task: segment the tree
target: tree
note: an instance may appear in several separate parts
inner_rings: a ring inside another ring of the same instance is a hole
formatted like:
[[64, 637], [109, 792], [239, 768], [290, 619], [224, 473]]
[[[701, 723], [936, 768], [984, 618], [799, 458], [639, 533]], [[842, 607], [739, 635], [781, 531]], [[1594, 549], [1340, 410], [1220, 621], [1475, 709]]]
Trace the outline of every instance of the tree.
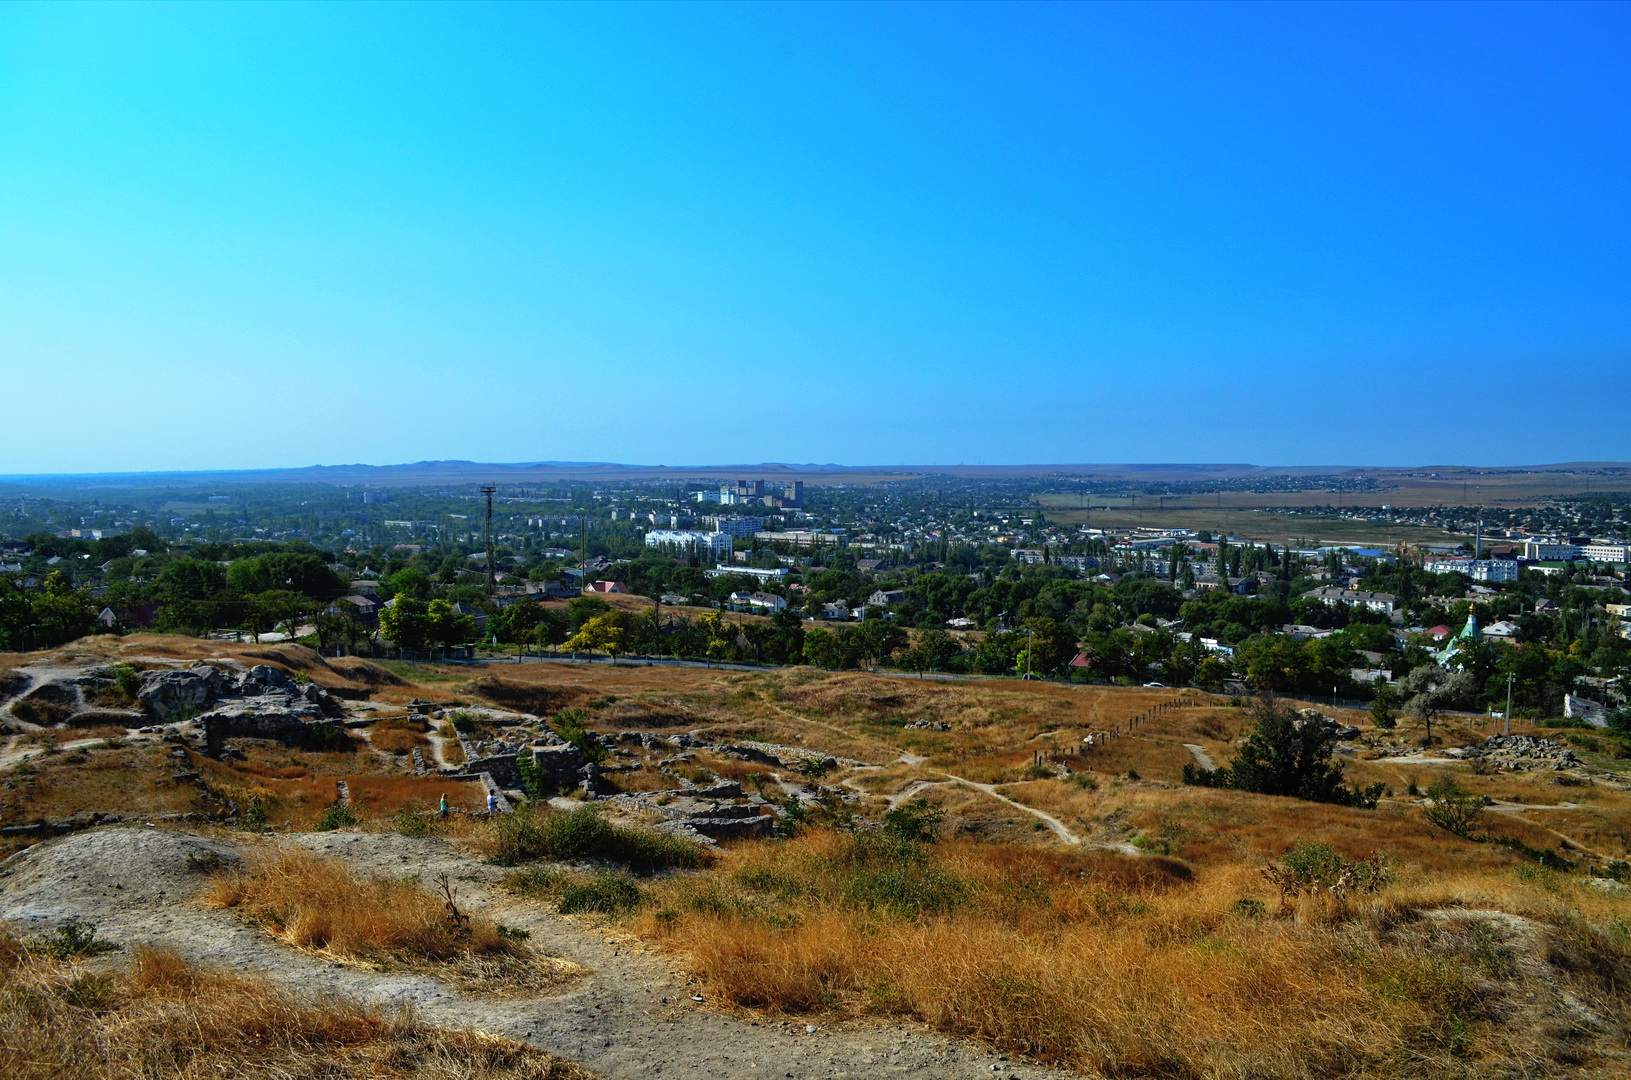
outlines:
[[203, 633], [212, 628], [231, 605], [225, 593], [227, 587], [226, 572], [217, 562], [188, 557], [172, 561], [161, 570], [155, 583], [154, 594], [162, 605], [160, 623], [161, 629]]
[[1077, 653], [1077, 643], [1074, 634], [1065, 626], [1050, 618], [1040, 617], [1028, 620], [1026, 624], [1029, 634], [1028, 650], [1030, 654], [1031, 670], [1043, 674], [1054, 674], [1065, 668]]
[[432, 584], [428, 576], [419, 568], [409, 566], [385, 578], [383, 584], [392, 596], [407, 596], [423, 600], [428, 599], [432, 591]]
[[1412, 670], [1401, 682], [1401, 691], [1409, 696], [1405, 707], [1425, 726], [1423, 745], [1430, 745], [1432, 740], [1432, 722], [1440, 712], [1456, 704], [1465, 704], [1475, 688], [1470, 673], [1448, 673], [1432, 663]]
[[1377, 728], [1390, 731], [1396, 727], [1397, 719], [1394, 709], [1396, 698], [1393, 688], [1384, 682], [1379, 682], [1375, 696], [1368, 709], [1370, 717]]
[[861, 654], [875, 663], [886, 663], [898, 651], [906, 647], [908, 643], [908, 636], [904, 629], [889, 621], [878, 619], [861, 624], [849, 633]]
[[315, 617], [314, 625], [320, 649], [326, 652], [336, 652], [342, 647], [351, 648], [366, 635], [363, 628], [353, 617], [342, 613], [332, 614], [324, 613]]
[[615, 663], [617, 655], [623, 651], [628, 630], [629, 613], [618, 610], [610, 610], [590, 618], [566, 644], [567, 648], [574, 651], [599, 651], [607, 653]]
[[318, 600], [333, 600], [344, 594], [346, 583], [317, 555], [299, 552], [270, 552], [265, 554], [235, 561], [226, 571], [227, 584], [244, 594], [289, 590]]
[[804, 662], [813, 666], [829, 669], [838, 669], [844, 665], [845, 651], [838, 635], [831, 630], [818, 627], [805, 632], [802, 654]]
[[427, 627], [429, 639], [440, 648], [454, 648], [468, 643], [475, 637], [476, 627], [474, 616], [456, 612], [449, 600], [437, 599], [429, 602], [426, 608]]
[[900, 665], [907, 670], [922, 672], [928, 670], [945, 670], [951, 662], [961, 651], [959, 643], [950, 634], [940, 630], [927, 630], [919, 633], [917, 642], [899, 658]]
[[380, 610], [379, 619], [381, 633], [400, 649], [415, 651], [425, 649], [431, 640], [431, 627], [426, 602], [417, 598], [399, 594], [392, 602]]
[[1188, 783], [1344, 805], [1374, 807], [1384, 787], [1378, 784], [1369, 789], [1345, 788], [1342, 764], [1331, 760], [1337, 740], [1334, 727], [1322, 718], [1305, 717], [1269, 698], [1258, 700], [1253, 709], [1254, 726], [1229, 765], [1211, 771], [1188, 764], [1184, 770], [1184, 781]]
[[295, 638], [299, 623], [311, 610], [314, 605], [312, 598], [299, 592], [286, 589], [273, 589], [245, 597], [246, 621], [257, 638], [264, 629], [285, 625], [289, 639]]
[[1424, 814], [1431, 823], [1456, 835], [1471, 838], [1473, 826], [1484, 807], [1483, 797], [1462, 788], [1452, 777], [1440, 777], [1428, 788], [1427, 795], [1429, 801], [1424, 807]]
[[45, 578], [42, 591], [32, 600], [31, 613], [33, 627], [34, 647], [51, 648], [83, 636], [95, 626], [96, 613], [83, 594], [79, 593], [61, 571], [53, 571]]
[[0, 578], [0, 651], [21, 652], [33, 648], [30, 631], [32, 612], [27, 596], [8, 578]]

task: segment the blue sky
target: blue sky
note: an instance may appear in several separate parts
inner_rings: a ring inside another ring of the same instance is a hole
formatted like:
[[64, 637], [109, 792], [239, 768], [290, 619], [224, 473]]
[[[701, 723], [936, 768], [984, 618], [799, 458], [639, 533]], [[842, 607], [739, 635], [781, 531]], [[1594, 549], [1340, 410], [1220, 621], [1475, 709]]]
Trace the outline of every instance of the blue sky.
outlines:
[[900, 463], [1200, 461], [1495, 464], [1631, 457], [1631, 4], [920, 5], [4, 5], [0, 23], [0, 473], [255, 467], [432, 459]]

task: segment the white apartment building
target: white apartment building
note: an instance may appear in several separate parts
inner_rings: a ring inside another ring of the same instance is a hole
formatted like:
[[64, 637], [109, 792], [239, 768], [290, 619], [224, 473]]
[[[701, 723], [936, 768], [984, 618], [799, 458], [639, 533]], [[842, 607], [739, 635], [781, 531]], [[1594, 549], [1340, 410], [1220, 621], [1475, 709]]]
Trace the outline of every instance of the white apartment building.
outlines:
[[763, 528], [763, 518], [744, 516], [715, 516], [702, 518], [704, 526], [711, 526], [714, 531], [723, 532], [735, 539], [748, 539]]
[[644, 545], [681, 557], [688, 557], [693, 554], [706, 555], [711, 558], [728, 558], [732, 551], [732, 537], [724, 532], [706, 532], [694, 530], [672, 530], [657, 529], [647, 532]]
[[1581, 545], [1571, 544], [1548, 540], [1529, 540], [1524, 543], [1524, 558], [1537, 561], [1569, 561], [1577, 559], [1585, 559], [1593, 562], [1614, 563], [1627, 563], [1631, 545], [1595, 542]]
[[1519, 563], [1514, 560], [1428, 557], [1422, 567], [1430, 572], [1442, 574], [1456, 572], [1464, 574], [1473, 580], [1483, 582], [1500, 582], [1517, 581], [1519, 574]]

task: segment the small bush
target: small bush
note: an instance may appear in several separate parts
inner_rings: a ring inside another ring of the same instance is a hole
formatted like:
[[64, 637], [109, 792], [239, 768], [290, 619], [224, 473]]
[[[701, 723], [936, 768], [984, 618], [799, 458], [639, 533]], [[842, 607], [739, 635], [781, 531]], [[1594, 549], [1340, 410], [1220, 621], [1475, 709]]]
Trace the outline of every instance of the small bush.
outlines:
[[587, 713], [579, 709], [564, 709], [559, 711], [551, 721], [551, 727], [562, 739], [574, 746], [587, 761], [598, 764], [606, 759], [608, 752], [595, 735], [586, 727]]
[[594, 912], [616, 914], [636, 907], [641, 899], [641, 892], [637, 884], [625, 874], [603, 871], [584, 881], [567, 884], [559, 893], [557, 908], [563, 914]]
[[395, 831], [404, 835], [420, 837], [434, 834], [440, 821], [437, 815], [429, 811], [420, 811], [404, 808], [392, 820], [392, 826]]
[[1349, 860], [1324, 843], [1300, 843], [1289, 849], [1279, 865], [1263, 868], [1263, 875], [1280, 889], [1282, 911], [1288, 910], [1299, 895], [1324, 896], [1339, 908], [1349, 894], [1373, 894], [1392, 882], [1392, 869], [1387, 859], [1378, 854], [1363, 860]]
[[889, 810], [884, 814], [883, 824], [885, 829], [904, 840], [915, 842], [932, 842], [940, 825], [947, 813], [943, 808], [922, 798], [916, 798], [905, 804]]
[[332, 831], [342, 828], [356, 826], [358, 819], [357, 815], [351, 806], [337, 802], [327, 806], [315, 826], [317, 831]]
[[1266, 905], [1261, 901], [1254, 898], [1243, 897], [1236, 900], [1230, 908], [1231, 912], [1238, 916], [1250, 918], [1261, 918], [1267, 914]]
[[968, 891], [964, 882], [931, 857], [921, 844], [888, 830], [860, 834], [851, 838], [839, 858], [839, 890], [851, 905], [911, 918], [948, 911], [964, 901]]
[[815, 783], [837, 767], [836, 762], [830, 758], [805, 757], [798, 765], [798, 771], [809, 783]]
[[36, 940], [36, 947], [42, 952], [58, 960], [68, 960], [76, 957], [93, 956], [116, 950], [119, 946], [98, 938], [96, 925], [70, 918], [51, 933]]
[[142, 679], [141, 675], [130, 664], [119, 664], [114, 666], [111, 672], [115, 688], [123, 699], [127, 702], [134, 702], [141, 685]]
[[497, 818], [494, 860], [498, 865], [513, 866], [536, 860], [571, 861], [597, 857], [623, 863], [636, 870], [700, 867], [705, 862], [705, 853], [697, 844], [658, 832], [615, 825], [605, 820], [594, 806], [565, 812], [522, 806], [515, 813]]
[[1423, 809], [1424, 814], [1431, 823], [1456, 835], [1471, 838], [1473, 827], [1484, 807], [1483, 797], [1463, 788], [1452, 778], [1440, 777], [1429, 788], [1427, 794], [1430, 801]]

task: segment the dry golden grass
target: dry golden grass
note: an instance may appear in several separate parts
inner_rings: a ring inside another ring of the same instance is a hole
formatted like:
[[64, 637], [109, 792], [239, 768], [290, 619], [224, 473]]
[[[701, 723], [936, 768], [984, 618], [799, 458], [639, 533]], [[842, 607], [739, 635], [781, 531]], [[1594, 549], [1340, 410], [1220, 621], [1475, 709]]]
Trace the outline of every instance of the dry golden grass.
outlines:
[[415, 748], [424, 749], [430, 745], [430, 741], [424, 733], [429, 730], [429, 724], [421, 718], [414, 716], [405, 716], [381, 720], [373, 725], [370, 732], [370, 742], [375, 749], [399, 756], [408, 755]]
[[343, 999], [300, 997], [261, 979], [202, 970], [170, 952], [139, 946], [125, 968], [109, 971], [56, 961], [31, 951], [0, 926], [0, 1070], [14, 1080], [197, 1080], [227, 1076], [269, 1080], [319, 1076], [343, 1080], [592, 1080], [588, 1072], [545, 1052], [490, 1035], [425, 1027], [410, 1016]]
[[[1346, 910], [1302, 908], [1298, 919], [1277, 919], [1236, 906], [1243, 897], [1274, 911], [1277, 899], [1251, 866], [1232, 866], [1191, 878], [1181, 864], [1155, 859], [954, 842], [927, 851], [885, 847], [869, 855], [863, 841], [815, 831], [790, 843], [743, 845], [729, 852], [712, 872], [659, 885], [635, 928], [686, 958], [712, 991], [737, 1004], [770, 1011], [886, 1014], [916, 1018], [947, 1032], [986, 1039], [1006, 1050], [1108, 1076], [1147, 1077], [1502, 1076], [1515, 1055], [1545, 1063], [1628, 1064], [1621, 1042], [1631, 940], [1610, 920], [1626, 903], [1539, 876], [1475, 871], [1452, 878], [1415, 869], [1395, 892]], [[1554, 920], [1525, 944], [1474, 933], [1446, 937], [1422, 911], [1471, 902]], [[1564, 986], [1597, 1012], [1601, 1038], [1578, 1029], [1566, 1039], [1546, 1037], [1570, 1026], [1553, 1015], [1514, 1034], [1498, 1023], [1524, 1013], [1537, 1022], [1555, 1000], [1553, 986]], [[1496, 978], [1478, 966], [1492, 958], [1513, 967]], [[1543, 963], [1572, 947], [1576, 961], [1549, 969]]]
[[444, 896], [433, 895], [416, 881], [357, 876], [341, 861], [294, 847], [256, 855], [245, 868], [220, 874], [202, 896], [208, 905], [237, 910], [289, 945], [341, 960], [375, 967], [428, 970], [462, 987], [481, 991], [538, 993], [575, 976], [581, 970], [566, 960], [541, 956], [530, 948], [500, 934], [494, 922], [450, 908]]
[[377, 817], [391, 817], [403, 811], [430, 811], [437, 807], [441, 796], [445, 794], [452, 808], [474, 813], [485, 809], [485, 793], [480, 784], [471, 782], [452, 782], [442, 778], [392, 775], [388, 776], [359, 776], [348, 779], [353, 801], [361, 812]]

